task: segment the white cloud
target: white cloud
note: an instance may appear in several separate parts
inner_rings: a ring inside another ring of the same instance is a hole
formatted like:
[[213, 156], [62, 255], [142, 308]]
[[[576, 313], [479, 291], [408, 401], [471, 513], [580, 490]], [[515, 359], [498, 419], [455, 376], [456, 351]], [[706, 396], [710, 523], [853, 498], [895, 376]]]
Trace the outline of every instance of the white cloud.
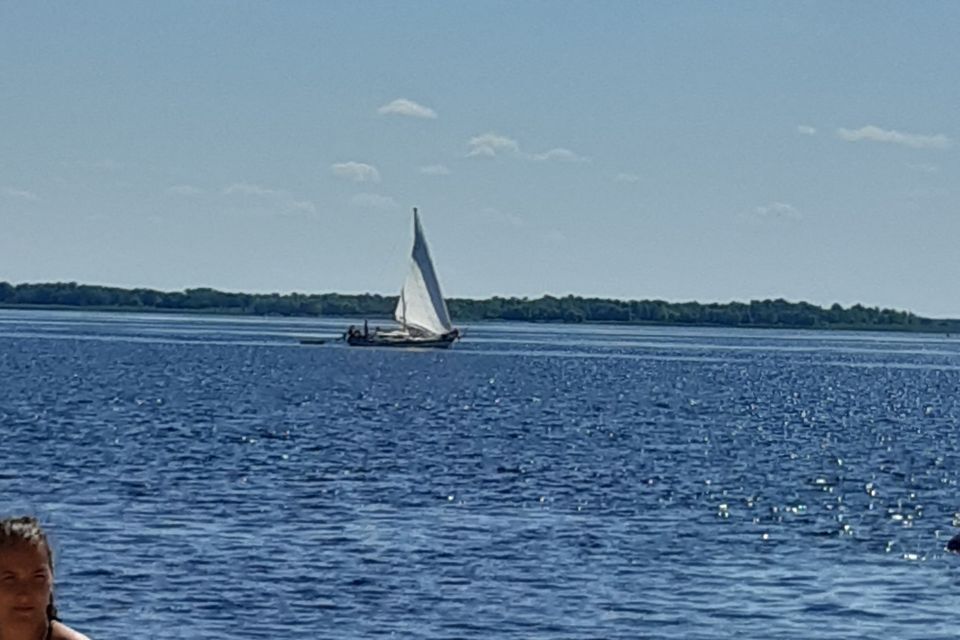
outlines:
[[34, 193], [30, 191], [11, 187], [3, 187], [0, 191], [1, 194], [9, 198], [32, 201], [38, 201], [39, 197]]
[[917, 172], [926, 173], [935, 173], [939, 172], [939, 168], [937, 165], [927, 164], [906, 164], [907, 168]]
[[792, 205], [786, 203], [774, 202], [769, 204], [756, 207], [755, 212], [758, 217], [766, 219], [800, 219], [802, 216], [800, 211]]
[[379, 108], [377, 112], [383, 115], [391, 114], [428, 119], [436, 119], [438, 114], [432, 109], [407, 99], [401, 98], [393, 101]]
[[520, 149], [519, 144], [513, 139], [490, 132], [471, 138], [468, 143], [470, 149], [466, 156], [481, 156], [494, 157], [501, 151], [519, 153]]
[[444, 165], [440, 164], [435, 165], [423, 166], [419, 168], [420, 173], [427, 175], [451, 175], [451, 170]]
[[292, 194], [285, 190], [273, 189], [250, 183], [234, 183], [223, 189], [222, 194], [228, 196], [246, 196], [265, 201], [273, 208], [282, 213], [301, 212], [316, 213], [316, 206], [310, 201], [295, 199]]
[[395, 200], [391, 197], [367, 193], [361, 193], [352, 197], [350, 202], [354, 207], [381, 209], [390, 209], [398, 206]]
[[572, 162], [585, 162], [589, 159], [580, 156], [571, 150], [563, 148], [555, 148], [539, 154], [534, 154], [530, 157], [537, 161], [545, 161], [556, 160]]
[[170, 194], [188, 197], [196, 196], [202, 194], [203, 190], [190, 185], [174, 185], [167, 188], [166, 192]]
[[634, 183], [638, 182], [642, 179], [639, 175], [628, 173], [620, 173], [615, 176], [614, 180], [617, 182]]
[[249, 195], [261, 197], [272, 197], [280, 195], [281, 191], [265, 188], [255, 184], [245, 183], [234, 183], [223, 190], [224, 195], [234, 195], [238, 194], [245, 195]]
[[300, 211], [313, 214], [317, 213], [317, 209], [313, 202], [309, 201], [301, 200], [291, 200], [289, 203], [290, 208], [296, 211]]
[[557, 147], [541, 153], [528, 153], [522, 151], [518, 142], [511, 138], [495, 133], [490, 132], [471, 138], [468, 142], [469, 149], [467, 157], [479, 156], [494, 157], [502, 152], [507, 153], [526, 159], [536, 161], [548, 161], [589, 162], [589, 158], [583, 157], [568, 149]]
[[357, 182], [372, 182], [376, 183], [380, 182], [380, 175], [378, 170], [373, 166], [368, 164], [350, 161], [350, 162], [332, 164], [331, 169], [334, 175]]
[[950, 139], [943, 134], [927, 135], [905, 133], [893, 130], [885, 130], [872, 125], [868, 125], [854, 130], [842, 128], [837, 130], [838, 137], [849, 142], [870, 141], [898, 144], [914, 148], [931, 148], [944, 149], [951, 145]]
[[799, 134], [811, 136], [816, 135], [817, 131], [814, 127], [807, 125], [798, 125], [796, 129]]

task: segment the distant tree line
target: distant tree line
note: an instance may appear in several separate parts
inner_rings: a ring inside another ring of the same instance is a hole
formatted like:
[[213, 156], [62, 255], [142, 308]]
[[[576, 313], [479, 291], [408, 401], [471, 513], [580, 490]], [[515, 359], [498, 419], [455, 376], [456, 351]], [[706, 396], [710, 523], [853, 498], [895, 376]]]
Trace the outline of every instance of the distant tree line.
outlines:
[[[672, 303], [660, 300], [619, 300], [596, 298], [544, 296], [536, 299], [494, 297], [486, 300], [450, 299], [448, 305], [452, 317], [459, 321], [496, 320], [575, 323], [592, 322], [646, 324], [827, 329], [880, 329], [918, 331], [960, 332], [960, 321], [923, 318], [909, 312], [856, 305], [846, 308], [838, 304], [823, 308], [804, 302], [789, 302], [784, 299], [702, 304], [695, 302]], [[0, 307], [85, 308], [119, 310], [152, 310], [174, 312], [199, 312], [253, 315], [391, 317], [398, 297], [372, 294], [255, 294], [223, 292], [209, 288], [194, 288], [179, 292], [166, 292], [143, 288], [129, 289], [69, 283], [12, 284], [0, 281]]]

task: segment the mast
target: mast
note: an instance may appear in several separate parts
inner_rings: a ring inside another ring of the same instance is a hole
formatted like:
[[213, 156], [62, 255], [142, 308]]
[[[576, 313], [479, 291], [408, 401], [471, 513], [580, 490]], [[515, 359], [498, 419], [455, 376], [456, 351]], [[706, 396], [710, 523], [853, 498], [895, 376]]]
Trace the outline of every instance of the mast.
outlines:
[[[406, 287], [402, 287], [400, 295], [400, 301], [402, 306], [401, 313], [401, 324], [405, 331], [407, 330], [406, 315], [406, 304], [405, 291]], [[414, 232], [416, 235], [416, 231], [418, 212], [417, 207], [413, 207], [414, 219]]]

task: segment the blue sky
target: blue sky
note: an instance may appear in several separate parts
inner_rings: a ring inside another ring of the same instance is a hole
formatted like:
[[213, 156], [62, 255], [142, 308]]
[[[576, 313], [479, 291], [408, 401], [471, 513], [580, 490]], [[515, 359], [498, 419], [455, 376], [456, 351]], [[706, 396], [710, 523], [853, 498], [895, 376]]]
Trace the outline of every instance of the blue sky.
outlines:
[[205, 286], [234, 291], [371, 292], [394, 294], [402, 283], [411, 237], [411, 207], [418, 205], [445, 293], [453, 297], [566, 295], [720, 301], [770, 298], [900, 308], [927, 315], [960, 317], [960, 198], [958, 194], [960, 3], [952, 2], [295, 2], [0, 2], [0, 280], [17, 282], [57, 280], [170, 289]]

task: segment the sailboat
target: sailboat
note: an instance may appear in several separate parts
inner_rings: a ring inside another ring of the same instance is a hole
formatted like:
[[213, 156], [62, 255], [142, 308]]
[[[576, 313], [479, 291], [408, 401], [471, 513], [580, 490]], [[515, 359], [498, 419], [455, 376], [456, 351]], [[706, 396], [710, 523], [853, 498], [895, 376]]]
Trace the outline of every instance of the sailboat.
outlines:
[[409, 268], [394, 313], [394, 318], [400, 324], [398, 328], [384, 330], [379, 328], [370, 331], [365, 321], [363, 330], [350, 326], [344, 337], [350, 346], [418, 347], [447, 348], [462, 336], [460, 330], [453, 327], [429, 251], [417, 209], [413, 208], [414, 239]]

